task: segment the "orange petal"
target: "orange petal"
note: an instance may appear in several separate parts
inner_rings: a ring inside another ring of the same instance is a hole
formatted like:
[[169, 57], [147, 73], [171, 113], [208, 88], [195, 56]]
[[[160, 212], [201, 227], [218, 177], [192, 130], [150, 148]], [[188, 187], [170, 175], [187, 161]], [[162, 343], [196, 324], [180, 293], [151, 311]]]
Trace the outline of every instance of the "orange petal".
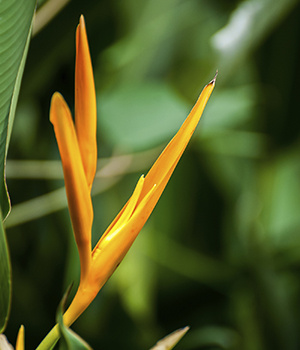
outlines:
[[[116, 231], [112, 231], [103, 240], [101, 237], [101, 244], [97, 244], [93, 251], [90, 272], [84, 283], [80, 283], [79, 287], [71, 304], [64, 315], [64, 321], [66, 325], [70, 325], [79, 317], [95, 298], [99, 291], [115, 270], [128, 251], [144, 224], [144, 220], [140, 220], [140, 215], [143, 215], [143, 208], [147, 205], [147, 201], [151, 198], [154, 192], [155, 186], [154, 187], [143, 200], [139, 206], [137, 215], [132, 216], [126, 223], [118, 227]], [[140, 186], [141, 178], [136, 189]]]
[[79, 252], [81, 267], [81, 278], [85, 277], [89, 269], [91, 249], [91, 230], [93, 218], [93, 209], [90, 194], [85, 175], [73, 121], [71, 115], [70, 111], [64, 99], [59, 93], [55, 93], [52, 97], [50, 111], [50, 120], [54, 127], [55, 134], [60, 152], [63, 169], [70, 214], [75, 237]]
[[93, 301], [97, 294], [97, 292], [86, 283], [80, 283], [80, 284], [76, 293], [70, 305], [64, 314], [63, 317], [64, 324], [68, 327], [82, 314], [91, 303]]
[[[141, 202], [154, 187], [153, 194], [149, 200], [148, 200], [143, 212], [139, 218], [142, 226], [144, 225], [154, 208], [171, 176], [195, 129], [200, 119], [206, 104], [213, 90], [216, 76], [203, 90], [191, 112], [179, 130], [158, 158], [148, 173], [143, 182], [143, 186], [136, 203], [136, 210], [138, 209]], [[97, 244], [96, 248], [106, 236], [118, 226], [118, 222], [129, 204], [132, 200], [133, 195], [125, 205], [102, 236], [100, 240]]]
[[96, 132], [97, 122], [96, 99], [94, 81], [92, 66], [88, 43], [84, 18], [82, 15], [76, 32], [76, 54], [75, 77], [75, 124], [78, 141], [86, 177], [89, 188], [91, 188], [96, 171], [97, 161], [97, 149]]
[[135, 188], [133, 193], [130, 198], [114, 220], [112, 222], [106, 230], [102, 235], [95, 248], [101, 244], [101, 242], [106, 236], [110, 234], [111, 231], [116, 232], [116, 230], [127, 222], [135, 209], [143, 187], [144, 181], [144, 175], [142, 175], [139, 180]]
[[[85, 284], [80, 284], [79, 288], [69, 308], [65, 314], [65, 323], [71, 323], [85, 310], [120, 263], [126, 254], [150, 215], [175, 168], [191, 137], [198, 123], [207, 102], [214, 87], [215, 79], [204, 88], [204, 89], [188, 117], [180, 129], [162, 153], [149, 172], [145, 179], [141, 177], [130, 199], [123, 208], [103, 235], [93, 250], [90, 272]], [[147, 178], [147, 187], [145, 190], [145, 183]], [[124, 215], [127, 220], [122, 220]]]
[[[107, 279], [125, 255], [153, 210], [187, 145], [199, 121], [205, 106], [214, 88], [215, 78], [203, 90], [195, 105], [187, 118], [177, 133], [167, 146], [150, 170], [140, 186], [139, 182], [132, 196], [103, 235], [93, 250], [92, 257], [92, 269], [94, 278], [98, 275], [97, 279], [102, 282]], [[122, 217], [132, 203], [135, 203], [135, 208], [125, 224], [119, 226], [119, 221], [123, 223]], [[103, 268], [104, 261], [109, 261]]]
[[113, 228], [114, 230], [123, 225], [129, 220], [135, 208], [143, 188], [144, 180], [144, 175], [142, 175], [139, 180], [129, 201], [128, 202], [126, 207], [119, 219], [117, 223], [116, 227]]
[[111, 275], [122, 260], [126, 254], [145, 223], [149, 215], [147, 208], [148, 203], [154, 195], [156, 186], [153, 187], [144, 198], [137, 209], [126, 223], [121, 226], [117, 226], [116, 230], [112, 229], [108, 235], [101, 240], [100, 244], [97, 244], [93, 251], [92, 255], [91, 274], [89, 282], [91, 287], [96, 286], [99, 290]]
[[145, 182], [143, 188], [139, 201], [141, 201], [143, 198], [153, 186], [155, 184], [157, 184], [155, 199], [153, 202], [153, 209], [157, 202], [175, 168], [189, 141], [202, 115], [203, 111], [214, 88], [215, 84], [216, 76], [210, 83], [205, 86], [192, 110], [177, 133], [169, 143], [149, 171], [145, 178]]

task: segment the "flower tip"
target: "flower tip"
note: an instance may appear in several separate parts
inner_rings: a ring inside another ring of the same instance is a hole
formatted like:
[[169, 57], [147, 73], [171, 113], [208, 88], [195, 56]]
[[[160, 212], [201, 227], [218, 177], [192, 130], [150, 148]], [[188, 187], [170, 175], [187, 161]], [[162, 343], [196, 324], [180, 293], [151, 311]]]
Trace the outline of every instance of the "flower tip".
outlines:
[[214, 77], [209, 84], [215, 84], [218, 74], [218, 69], [217, 69]]
[[63, 97], [59, 92], [55, 92], [52, 97], [51, 99], [50, 108], [50, 121], [53, 125], [54, 119], [58, 110], [66, 105], [66, 103]]
[[79, 26], [83, 28], [85, 27], [85, 20], [83, 14], [81, 14], [79, 22]]
[[[50, 106], [50, 111], [53, 107], [54, 108], [65, 99], [63, 97], [59, 92], [55, 92], [52, 96]], [[51, 118], [51, 113], [50, 116]]]
[[218, 69], [217, 69], [213, 80], [215, 81], [218, 75]]
[[58, 92], [56, 92], [58, 91], [54, 92], [51, 99], [51, 103], [53, 103], [53, 101], [56, 101], [60, 99], [63, 99], [62, 95]]

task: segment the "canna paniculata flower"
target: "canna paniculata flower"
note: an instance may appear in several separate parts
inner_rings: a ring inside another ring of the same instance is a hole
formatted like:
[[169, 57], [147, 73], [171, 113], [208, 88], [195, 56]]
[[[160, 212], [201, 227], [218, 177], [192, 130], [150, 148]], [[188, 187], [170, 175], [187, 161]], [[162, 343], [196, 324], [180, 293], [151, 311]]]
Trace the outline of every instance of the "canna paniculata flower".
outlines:
[[64, 315], [64, 321], [67, 326], [71, 325], [93, 300], [99, 291], [120, 263], [131, 246], [152, 212], [186, 147], [199, 121], [206, 104], [213, 90], [215, 83], [215, 78], [204, 88], [195, 105], [179, 130], [163, 151], [146, 176], [141, 176], [131, 197], [104, 233], [93, 250], [91, 244], [91, 231], [93, 219], [93, 210], [91, 198], [91, 189], [96, 170], [97, 156], [96, 131], [96, 99], [93, 74], [84, 19], [82, 15], [76, 33], [75, 101], [75, 122], [74, 124], [70, 110], [62, 96], [56, 92], [52, 98], [50, 112], [50, 119], [53, 125], [61, 157], [69, 209], [74, 233], [79, 253], [81, 270], [80, 281], [76, 295]]

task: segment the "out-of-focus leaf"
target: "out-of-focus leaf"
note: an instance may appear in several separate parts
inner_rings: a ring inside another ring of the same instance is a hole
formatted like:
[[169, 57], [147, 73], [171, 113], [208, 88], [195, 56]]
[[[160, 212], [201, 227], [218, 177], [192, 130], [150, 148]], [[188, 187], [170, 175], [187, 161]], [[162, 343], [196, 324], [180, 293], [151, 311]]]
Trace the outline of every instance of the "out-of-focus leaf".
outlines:
[[205, 348], [214, 349], [221, 349], [226, 350], [241, 349], [241, 337], [239, 333], [235, 330], [227, 327], [215, 326], [206, 326], [199, 329], [193, 329], [193, 331], [189, 333], [189, 335], [186, 340], [186, 348], [201, 349], [207, 349]]
[[284, 18], [297, 3], [297, 0], [279, 0], [275, 2], [271, 0], [252, 0], [248, 1], [242, 1], [232, 13], [228, 23], [212, 37], [212, 45], [219, 54], [219, 68], [223, 73], [223, 78], [228, 77], [240, 62], [264, 39], [273, 27]]
[[[103, 57], [112, 71], [117, 70], [122, 71], [122, 78], [128, 82], [136, 81], [142, 77], [157, 69], [161, 70], [161, 65], [167, 65], [171, 59], [173, 51], [178, 43], [178, 37], [188, 29], [195, 30], [194, 26], [203, 19], [203, 12], [198, 10], [198, 5], [192, 1], [167, 0], [163, 1], [153, 0], [147, 3], [132, 1], [127, 1], [125, 7], [122, 2], [119, 6], [127, 9], [122, 14], [127, 16], [126, 20], [131, 24], [131, 30], [127, 33], [117, 42], [106, 50]], [[158, 58], [157, 52], [159, 52], [159, 57], [164, 57], [162, 60]], [[200, 48], [198, 42], [197, 48]]]
[[156, 345], [149, 350], [170, 350], [174, 348], [174, 347], [181, 339], [186, 333], [189, 329], [189, 328], [187, 325], [185, 328], [179, 329], [168, 335], [156, 343]]
[[[161, 234], [157, 236], [157, 245], [163, 247], [168, 247], [168, 249], [164, 251], [164, 254], [159, 254], [151, 249], [147, 252], [149, 256], [160, 264], [192, 280], [202, 283], [212, 285], [216, 282], [231, 280], [234, 276], [234, 270], [228, 266], [219, 261], [197, 251], [184, 246], [172, 239], [163, 236], [162, 231]], [[184, 261], [184, 264], [181, 262]]]
[[256, 95], [255, 90], [255, 86], [239, 86], [238, 88], [222, 90], [214, 95], [214, 98], [205, 111], [204, 119], [201, 122], [201, 126], [198, 130], [199, 140], [201, 144], [201, 149], [213, 153], [237, 157], [254, 158], [258, 158], [263, 155], [267, 141], [265, 136], [256, 132], [252, 132], [240, 130], [245, 125], [249, 124], [255, 114]]
[[13, 0], [9, 1], [2, 1], [0, 4], [0, 89], [1, 92], [0, 97], [0, 206], [4, 218], [9, 213], [10, 207], [5, 181], [5, 163], [10, 135], [15, 112], [16, 105], [27, 52], [29, 43], [33, 16], [36, 3], [36, 0]]
[[59, 326], [59, 330], [61, 337], [59, 349], [62, 350], [91, 350], [91, 347], [81, 338], [74, 332], [70, 329], [65, 326], [63, 322], [63, 310], [66, 299], [69, 293], [69, 291], [67, 291], [67, 292], [64, 296], [59, 306], [56, 317], [57, 322]]
[[176, 132], [178, 128], [184, 120], [188, 112], [189, 108], [175, 93], [169, 86], [153, 82], [128, 86], [123, 86], [99, 97], [99, 118], [104, 137], [108, 138], [108, 141], [114, 145], [130, 149], [135, 151], [152, 147], [159, 144]]
[[273, 162], [265, 163], [262, 173], [260, 187], [259, 187], [262, 203], [262, 208], [260, 217], [265, 230], [264, 231], [272, 241], [279, 245], [286, 244], [290, 241], [295, 243], [295, 236], [299, 237], [299, 230], [300, 220], [299, 215], [300, 199], [299, 195], [300, 191], [299, 174], [299, 154], [284, 153]]
[[265, 135], [257, 133], [252, 132], [229, 130], [228, 131], [218, 132], [217, 131], [208, 138], [199, 139], [202, 148], [209, 152], [214, 153], [221, 155], [225, 155], [237, 157], [250, 158], [260, 158], [263, 154], [267, 144], [267, 140]]
[[120, 296], [127, 311], [138, 324], [145, 321], [150, 322], [155, 319], [154, 313], [155, 307], [155, 289], [156, 285], [155, 270], [156, 265], [147, 257], [147, 251], [154, 249], [155, 243], [153, 237], [149, 231], [150, 224], [143, 228], [143, 233], [135, 243], [135, 247], [122, 263], [122, 267], [114, 277], [114, 281], [117, 285]]
[[0, 228], [0, 334], [4, 331], [8, 318], [10, 308], [11, 290], [11, 269], [8, 249], [4, 230], [3, 228], [1, 214], [0, 216], [0, 223], [1, 221]]
[[212, 100], [206, 107], [204, 117], [201, 122], [201, 128], [199, 128], [199, 132], [201, 132], [201, 136], [206, 136], [211, 135], [221, 130], [228, 129], [234, 129], [243, 125], [249, 122], [253, 116], [255, 103], [255, 86], [240, 86], [236, 88], [217, 91]]

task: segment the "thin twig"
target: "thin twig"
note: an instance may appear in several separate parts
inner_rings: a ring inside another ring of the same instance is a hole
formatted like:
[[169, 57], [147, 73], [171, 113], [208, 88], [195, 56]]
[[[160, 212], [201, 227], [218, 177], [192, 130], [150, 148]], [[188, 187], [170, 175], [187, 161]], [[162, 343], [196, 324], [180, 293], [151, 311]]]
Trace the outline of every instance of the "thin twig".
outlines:
[[70, 0], [48, 0], [42, 7], [37, 10], [34, 20], [33, 25], [33, 29], [32, 34], [33, 36], [37, 34], [39, 32], [57, 15], [67, 4]]

